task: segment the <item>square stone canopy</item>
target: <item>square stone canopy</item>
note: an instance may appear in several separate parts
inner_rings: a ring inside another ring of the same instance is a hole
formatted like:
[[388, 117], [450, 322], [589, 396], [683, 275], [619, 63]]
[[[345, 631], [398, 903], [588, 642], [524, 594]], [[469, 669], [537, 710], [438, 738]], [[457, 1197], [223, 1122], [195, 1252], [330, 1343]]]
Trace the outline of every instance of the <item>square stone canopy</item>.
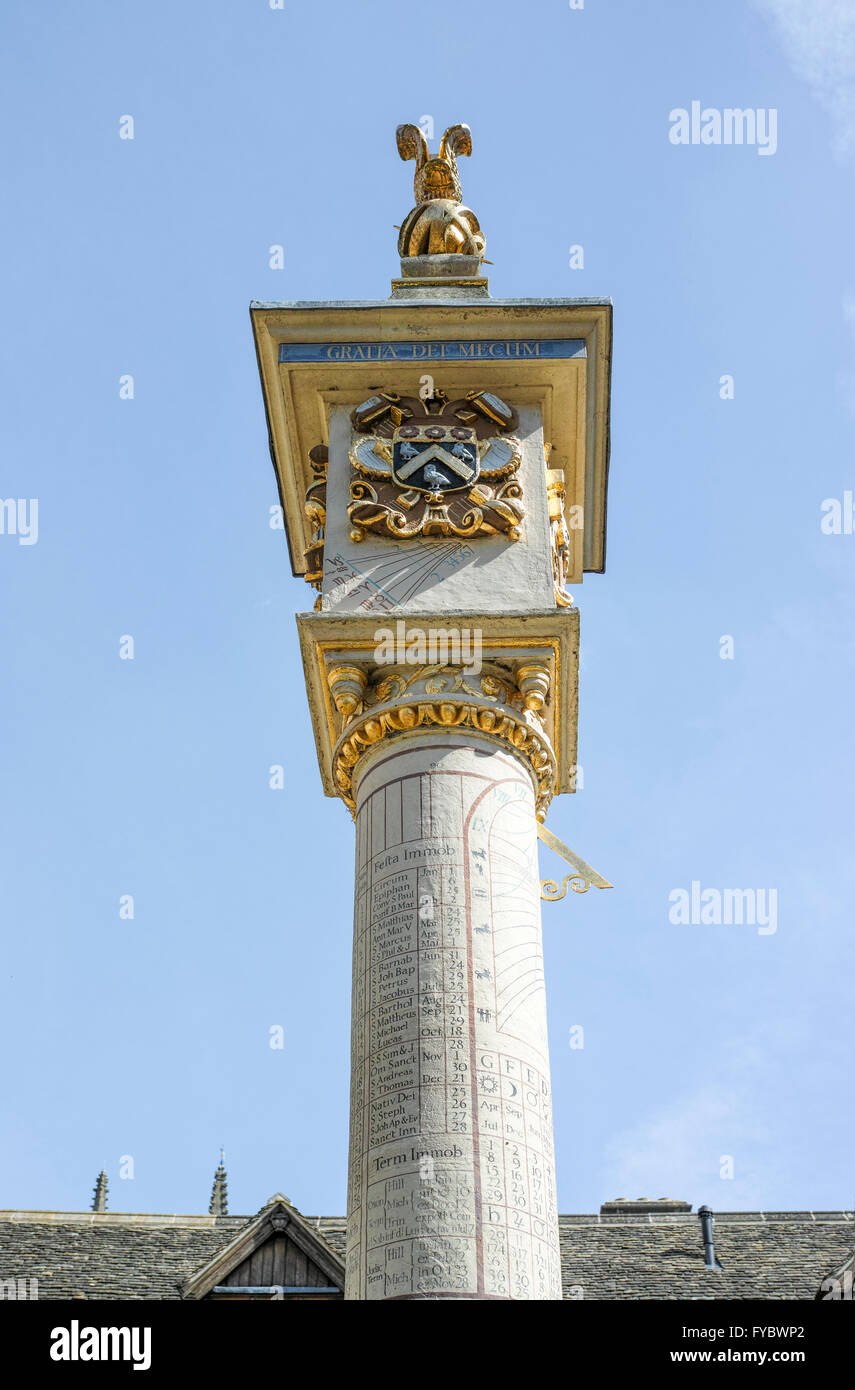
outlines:
[[376, 391], [418, 396], [422, 376], [430, 373], [438, 388], [453, 394], [476, 388], [493, 391], [514, 404], [537, 405], [542, 412], [545, 440], [550, 444], [549, 467], [564, 471], [566, 507], [582, 507], [582, 538], [568, 582], [580, 583], [583, 571], [604, 572], [605, 554], [612, 326], [611, 301], [591, 299], [496, 299], [466, 295], [462, 297], [394, 298], [389, 301], [253, 303], [250, 308], [270, 441], [294, 575], [307, 572], [303, 552], [311, 540], [311, 527], [304, 511], [304, 497], [313, 477], [308, 455], [313, 446], [329, 444], [329, 418], [332, 405], [356, 406]]

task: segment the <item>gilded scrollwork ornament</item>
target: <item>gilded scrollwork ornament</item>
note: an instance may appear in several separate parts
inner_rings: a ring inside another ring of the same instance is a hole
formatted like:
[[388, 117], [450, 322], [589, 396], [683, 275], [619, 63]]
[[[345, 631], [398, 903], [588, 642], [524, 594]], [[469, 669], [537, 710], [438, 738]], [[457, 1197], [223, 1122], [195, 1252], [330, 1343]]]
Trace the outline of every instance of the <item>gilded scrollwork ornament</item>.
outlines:
[[311, 526], [311, 541], [303, 552], [306, 563], [305, 581], [320, 591], [322, 585], [326, 516], [326, 496], [328, 457], [327, 445], [318, 445], [309, 451], [309, 458], [314, 477], [306, 492], [304, 510]]
[[546, 901], [559, 901], [565, 897], [569, 887], [574, 893], [581, 894], [587, 892], [592, 885], [600, 889], [609, 889], [612, 884], [565, 844], [541, 822], [537, 829], [538, 838], [552, 850], [571, 865], [571, 872], [563, 877], [560, 883], [554, 879], [546, 879], [541, 882], [541, 900]]
[[472, 389], [465, 397], [451, 401], [443, 391], [426, 399], [377, 393], [355, 409], [351, 418], [356, 437], [350, 453], [351, 481], [348, 514], [353, 542], [361, 541], [369, 531], [393, 537], [502, 535], [511, 540], [519, 540], [525, 513], [522, 487], [516, 475], [522, 460], [520, 443], [510, 432], [518, 423], [517, 411], [492, 392]]
[[331, 667], [327, 674], [327, 680], [334, 703], [345, 727], [363, 711], [368, 683], [368, 675], [364, 668], [356, 664], [342, 664]]

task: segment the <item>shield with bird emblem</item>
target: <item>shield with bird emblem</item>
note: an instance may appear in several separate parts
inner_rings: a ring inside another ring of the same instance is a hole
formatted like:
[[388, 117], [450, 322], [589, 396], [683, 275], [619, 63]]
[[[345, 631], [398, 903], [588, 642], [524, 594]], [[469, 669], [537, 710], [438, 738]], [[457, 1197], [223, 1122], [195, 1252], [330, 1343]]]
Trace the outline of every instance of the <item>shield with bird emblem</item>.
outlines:
[[394, 432], [392, 473], [396, 484], [430, 493], [450, 492], [471, 486], [479, 476], [480, 462], [476, 430], [455, 423], [446, 425], [436, 424], [402, 425]]

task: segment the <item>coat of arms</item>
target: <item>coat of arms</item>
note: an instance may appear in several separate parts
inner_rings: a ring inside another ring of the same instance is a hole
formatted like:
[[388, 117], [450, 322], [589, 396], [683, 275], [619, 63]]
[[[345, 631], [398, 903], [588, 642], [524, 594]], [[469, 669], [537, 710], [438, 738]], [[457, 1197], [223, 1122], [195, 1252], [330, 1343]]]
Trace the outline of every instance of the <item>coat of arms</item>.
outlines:
[[352, 476], [348, 512], [354, 541], [362, 540], [368, 531], [397, 536], [502, 534], [512, 541], [518, 539], [524, 515], [522, 489], [515, 476], [521, 460], [519, 441], [506, 433], [518, 424], [517, 412], [490, 391], [470, 391], [465, 398], [450, 401], [442, 391], [425, 400], [388, 394], [372, 396], [352, 412], [352, 423], [359, 436], [351, 450]]

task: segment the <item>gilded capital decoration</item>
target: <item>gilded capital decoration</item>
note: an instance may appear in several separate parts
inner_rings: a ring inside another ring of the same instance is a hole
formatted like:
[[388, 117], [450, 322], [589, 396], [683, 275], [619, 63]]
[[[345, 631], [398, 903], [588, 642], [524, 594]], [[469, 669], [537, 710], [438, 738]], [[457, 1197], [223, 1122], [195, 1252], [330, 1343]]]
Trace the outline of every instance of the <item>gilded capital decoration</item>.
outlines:
[[465, 735], [486, 738], [514, 751], [527, 762], [535, 784], [537, 819], [542, 822], [555, 790], [557, 777], [556, 758], [542, 718], [543, 707], [550, 694], [550, 674], [548, 666], [529, 662], [509, 666], [487, 662], [478, 674], [468, 674], [465, 668], [445, 665], [378, 667], [363, 663], [330, 666], [326, 680], [340, 717], [341, 731], [333, 751], [332, 772], [338, 792], [351, 811], [355, 811], [353, 780], [362, 757], [385, 741], [422, 731], [452, 730]]
[[350, 452], [351, 480], [348, 514], [353, 542], [362, 541], [368, 531], [394, 537], [502, 535], [511, 541], [519, 539], [525, 514], [522, 488], [516, 476], [522, 457], [519, 441], [507, 432], [518, 425], [519, 414], [491, 391], [471, 390], [465, 397], [449, 401], [447, 393], [435, 390], [429, 399], [377, 393], [352, 411], [351, 421], [357, 437]]
[[547, 481], [548, 512], [550, 527], [554, 591], [557, 604], [563, 607], [570, 607], [573, 603], [572, 595], [567, 592], [566, 585], [567, 577], [572, 568], [572, 558], [571, 539], [565, 516], [565, 483], [563, 471], [559, 469], [547, 469], [546, 475]]
[[336, 709], [343, 719], [346, 725], [363, 710], [368, 682], [368, 675], [364, 667], [353, 664], [336, 664], [327, 671], [327, 679]]
[[402, 259], [435, 255], [463, 255], [484, 258], [485, 240], [475, 213], [461, 203], [461, 186], [457, 166], [457, 156], [470, 156], [472, 149], [471, 131], [467, 125], [460, 124], [449, 127], [442, 137], [439, 153], [431, 158], [425, 134], [417, 125], [405, 124], [397, 128], [397, 146], [402, 160], [415, 160], [414, 190], [416, 205], [406, 217], [400, 229], [398, 251]]

